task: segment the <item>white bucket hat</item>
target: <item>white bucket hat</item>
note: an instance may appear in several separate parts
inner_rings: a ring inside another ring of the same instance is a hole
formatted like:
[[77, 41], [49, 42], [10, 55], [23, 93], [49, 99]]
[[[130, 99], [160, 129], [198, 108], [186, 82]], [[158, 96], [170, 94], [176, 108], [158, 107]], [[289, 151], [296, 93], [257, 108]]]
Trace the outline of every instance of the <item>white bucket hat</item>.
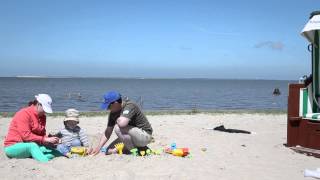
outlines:
[[43, 109], [46, 113], [51, 113], [53, 112], [52, 110], [52, 106], [51, 108], [52, 101], [51, 97], [47, 94], [39, 94], [35, 96], [36, 100], [42, 105]]
[[71, 108], [71, 109], [66, 110], [65, 113], [65, 117], [64, 121], [72, 120], [73, 121], [79, 122], [79, 115], [80, 115], [78, 110], [74, 109]]

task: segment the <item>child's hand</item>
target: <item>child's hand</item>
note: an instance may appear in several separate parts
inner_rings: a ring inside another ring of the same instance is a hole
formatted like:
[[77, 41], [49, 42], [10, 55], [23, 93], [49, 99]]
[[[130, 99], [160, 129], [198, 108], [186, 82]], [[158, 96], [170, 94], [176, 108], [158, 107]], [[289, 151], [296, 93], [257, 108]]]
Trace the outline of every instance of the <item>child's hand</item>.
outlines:
[[93, 150], [92, 148], [87, 148], [87, 154], [90, 155]]

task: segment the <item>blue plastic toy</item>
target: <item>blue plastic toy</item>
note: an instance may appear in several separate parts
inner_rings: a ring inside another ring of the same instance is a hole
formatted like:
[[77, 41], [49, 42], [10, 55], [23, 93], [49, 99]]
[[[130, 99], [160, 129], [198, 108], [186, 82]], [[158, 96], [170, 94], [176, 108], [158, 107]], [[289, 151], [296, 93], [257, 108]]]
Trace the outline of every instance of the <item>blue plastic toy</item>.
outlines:
[[176, 145], [176, 143], [172, 143], [171, 146], [171, 150], [173, 150], [177, 148]]
[[102, 147], [100, 150], [100, 152], [105, 153], [107, 152], [107, 147]]

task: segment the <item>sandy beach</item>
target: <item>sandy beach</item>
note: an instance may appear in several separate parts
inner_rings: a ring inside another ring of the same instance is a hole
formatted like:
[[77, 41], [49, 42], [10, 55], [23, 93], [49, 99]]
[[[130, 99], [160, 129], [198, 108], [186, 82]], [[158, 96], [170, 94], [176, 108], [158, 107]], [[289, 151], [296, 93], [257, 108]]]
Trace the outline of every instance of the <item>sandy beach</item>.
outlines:
[[[188, 158], [177, 157], [167, 154], [155, 155], [144, 157], [136, 157], [129, 155], [112, 155], [106, 156], [102, 154], [91, 157], [69, 159], [62, 157], [56, 158], [48, 163], [40, 163], [32, 159], [10, 159], [5, 156], [2, 146], [0, 153], [0, 179], [65, 179], [69, 178], [76, 179], [188, 179], [217, 179], [228, 180], [241, 179], [245, 180], [252, 179], [285, 179], [296, 180], [304, 179], [302, 171], [306, 168], [314, 169], [319, 167], [319, 159], [294, 152], [283, 145], [286, 141], [286, 114], [242, 114], [238, 113], [230, 114], [200, 114], [190, 115], [151, 115], [147, 116], [153, 127], [155, 142], [149, 145], [153, 150], [167, 147], [174, 142], [180, 147], [189, 147], [192, 156]], [[86, 130], [94, 147], [97, 143], [107, 123], [107, 115], [97, 117], [81, 117], [80, 126]], [[48, 117], [47, 124], [47, 132], [56, 132], [62, 125], [63, 117]], [[255, 132], [252, 134], [234, 134], [216, 131], [208, 130], [222, 124], [227, 128], [240, 129]], [[11, 119], [1, 117], [0, 122], [0, 136], [2, 145]], [[116, 139], [114, 134], [112, 140]]]

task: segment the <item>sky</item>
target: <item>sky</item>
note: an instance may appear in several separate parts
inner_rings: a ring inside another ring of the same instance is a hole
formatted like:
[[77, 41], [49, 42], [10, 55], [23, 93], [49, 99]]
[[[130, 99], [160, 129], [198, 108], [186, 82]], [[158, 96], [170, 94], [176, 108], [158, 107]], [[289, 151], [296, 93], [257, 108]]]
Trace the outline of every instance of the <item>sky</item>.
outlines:
[[310, 54], [307, 50], [308, 42], [300, 34], [312, 11], [319, 10], [320, 0], [246, 0], [240, 1], [222, 0], [130, 0], [126, 1], [88, 0], [0, 0], [0, 76], [65, 76], [88, 77], [131, 77], [154, 78], [210, 78], [243, 79], [273, 79], [296, 80], [311, 71]]

